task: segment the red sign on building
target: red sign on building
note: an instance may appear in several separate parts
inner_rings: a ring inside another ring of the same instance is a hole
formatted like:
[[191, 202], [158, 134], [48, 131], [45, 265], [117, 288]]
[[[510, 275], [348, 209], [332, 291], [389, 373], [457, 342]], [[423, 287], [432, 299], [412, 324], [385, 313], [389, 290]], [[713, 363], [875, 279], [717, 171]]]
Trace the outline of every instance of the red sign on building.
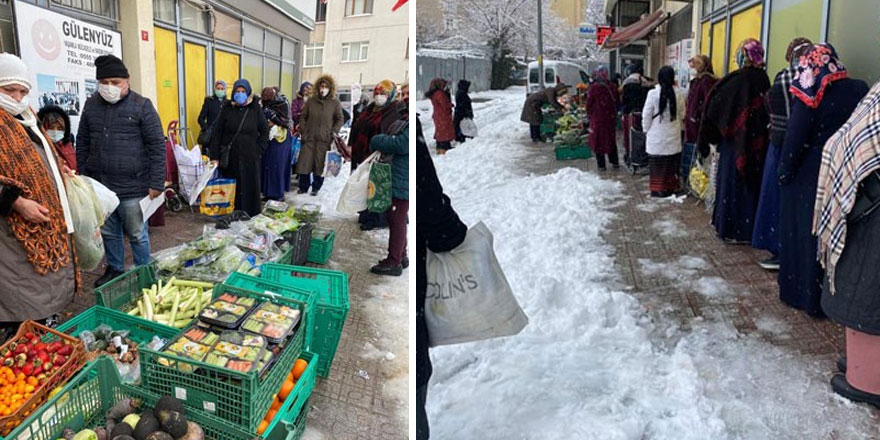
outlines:
[[610, 26], [597, 26], [597, 45], [601, 46], [604, 42], [606, 38], [610, 36], [613, 32], [613, 28]]

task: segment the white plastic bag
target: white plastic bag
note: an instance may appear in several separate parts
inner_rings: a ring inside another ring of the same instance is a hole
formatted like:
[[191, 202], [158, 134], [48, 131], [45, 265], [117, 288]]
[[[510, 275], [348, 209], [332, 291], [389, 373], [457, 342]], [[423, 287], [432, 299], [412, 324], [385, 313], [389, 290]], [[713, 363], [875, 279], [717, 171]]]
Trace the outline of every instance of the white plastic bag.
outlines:
[[85, 181], [90, 184], [100, 204], [103, 214], [102, 223], [115, 211], [119, 204], [119, 200], [115, 192], [114, 192], [99, 182], [87, 176], [79, 176]]
[[476, 124], [472, 118], [464, 118], [460, 123], [460, 129], [463, 136], [473, 138], [477, 137], [478, 133], [478, 128]]
[[104, 247], [100, 228], [103, 224], [103, 211], [99, 200], [92, 187], [80, 176], [65, 176], [67, 193], [71, 210], [71, 216], [75, 227], [74, 238], [80, 268], [87, 271], [95, 269], [104, 257]]
[[205, 165], [202, 161], [202, 155], [200, 146], [196, 145], [190, 150], [178, 144], [173, 146], [173, 150], [178, 169], [179, 188], [181, 195], [185, 198], [192, 204], [200, 193], [193, 192], [203, 174], [205, 169]]
[[343, 189], [338, 200], [336, 210], [341, 213], [348, 214], [354, 214], [367, 209], [368, 189], [370, 170], [374, 161], [378, 159], [380, 154], [379, 152], [375, 152], [364, 160], [350, 176]]
[[485, 224], [481, 222], [469, 229], [465, 239], [456, 249], [443, 253], [428, 252], [426, 269], [428, 284], [425, 307], [425, 316], [430, 346], [456, 344], [514, 335], [520, 332], [528, 323], [528, 319], [519, 305], [496, 258], [493, 247], [493, 236]]

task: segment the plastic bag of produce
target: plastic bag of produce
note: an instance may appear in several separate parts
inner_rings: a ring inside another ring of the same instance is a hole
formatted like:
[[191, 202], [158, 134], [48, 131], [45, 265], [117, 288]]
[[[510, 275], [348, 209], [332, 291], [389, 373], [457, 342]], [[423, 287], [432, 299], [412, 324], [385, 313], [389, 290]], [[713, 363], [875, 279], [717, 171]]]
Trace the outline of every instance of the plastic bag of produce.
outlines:
[[100, 204], [103, 216], [102, 223], [115, 211], [119, 204], [119, 200], [115, 192], [114, 192], [99, 182], [87, 176], [78, 176], [83, 180], [90, 184], [96, 195], [97, 199]]
[[474, 138], [478, 136], [478, 128], [476, 124], [473, 119], [469, 118], [463, 118], [460, 124], [460, 129], [463, 136], [467, 137]]
[[104, 214], [100, 202], [91, 185], [78, 175], [71, 176], [64, 175], [74, 229], [74, 239], [80, 268], [87, 271], [95, 269], [101, 261], [104, 255], [104, 247], [100, 229], [104, 221]]
[[427, 254], [427, 271], [428, 285], [425, 307], [425, 316], [430, 346], [444, 345], [475, 341], [518, 334], [528, 323], [528, 319], [519, 305], [496, 258], [493, 247], [493, 236], [484, 223], [480, 222], [469, 230], [465, 239], [457, 248], [449, 252]]
[[346, 214], [353, 214], [367, 209], [368, 192], [370, 172], [372, 165], [379, 157], [380, 152], [374, 152], [351, 174], [340, 195], [336, 208], [338, 212]]

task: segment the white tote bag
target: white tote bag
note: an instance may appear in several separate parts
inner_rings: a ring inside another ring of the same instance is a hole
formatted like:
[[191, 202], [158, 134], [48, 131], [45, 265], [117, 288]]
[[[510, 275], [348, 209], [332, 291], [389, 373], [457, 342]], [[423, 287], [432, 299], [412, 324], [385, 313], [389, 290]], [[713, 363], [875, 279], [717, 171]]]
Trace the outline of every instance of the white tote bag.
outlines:
[[456, 344], [514, 335], [520, 332], [528, 323], [528, 319], [519, 305], [495, 256], [491, 231], [481, 222], [469, 229], [465, 240], [456, 248], [449, 252], [439, 253], [428, 252], [426, 267], [428, 282], [425, 307], [425, 316], [430, 346]]
[[376, 151], [365, 159], [350, 176], [343, 189], [338, 200], [336, 210], [341, 213], [346, 214], [354, 214], [367, 209], [368, 189], [370, 170], [373, 164], [379, 157], [380, 153]]
[[460, 129], [463, 136], [473, 138], [477, 137], [478, 133], [478, 129], [476, 124], [472, 118], [463, 118], [460, 123]]
[[100, 204], [103, 215], [101, 220], [101, 224], [114, 212], [120, 203], [116, 193], [112, 191], [98, 181], [86, 176], [78, 176], [90, 185], [94, 191], [98, 201]]

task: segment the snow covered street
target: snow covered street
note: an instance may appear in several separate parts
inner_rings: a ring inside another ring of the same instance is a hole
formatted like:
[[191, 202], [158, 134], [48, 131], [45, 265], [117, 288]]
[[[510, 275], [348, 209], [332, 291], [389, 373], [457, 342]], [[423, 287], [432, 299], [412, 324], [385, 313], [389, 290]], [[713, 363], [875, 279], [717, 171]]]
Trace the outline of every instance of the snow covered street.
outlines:
[[[715, 238], [703, 207], [688, 199], [681, 204], [648, 199], [647, 176], [634, 177], [623, 171], [598, 174], [594, 159], [559, 162], [554, 159], [552, 145], [531, 145], [526, 124], [518, 121], [526, 93], [522, 87], [472, 94], [480, 136], [434, 159], [441, 183], [463, 221], [470, 226], [483, 220], [494, 234], [497, 256], [530, 323], [522, 333], [513, 337], [433, 349], [434, 372], [427, 398], [432, 438], [495, 439], [855, 439], [880, 438], [877, 413], [834, 396], [828, 383], [842, 347], [843, 331], [831, 322], [813, 320], [778, 303], [774, 274], [764, 272], [754, 263], [762, 255], [748, 248], [725, 245]], [[430, 101], [416, 102], [430, 150], [434, 151]]]

